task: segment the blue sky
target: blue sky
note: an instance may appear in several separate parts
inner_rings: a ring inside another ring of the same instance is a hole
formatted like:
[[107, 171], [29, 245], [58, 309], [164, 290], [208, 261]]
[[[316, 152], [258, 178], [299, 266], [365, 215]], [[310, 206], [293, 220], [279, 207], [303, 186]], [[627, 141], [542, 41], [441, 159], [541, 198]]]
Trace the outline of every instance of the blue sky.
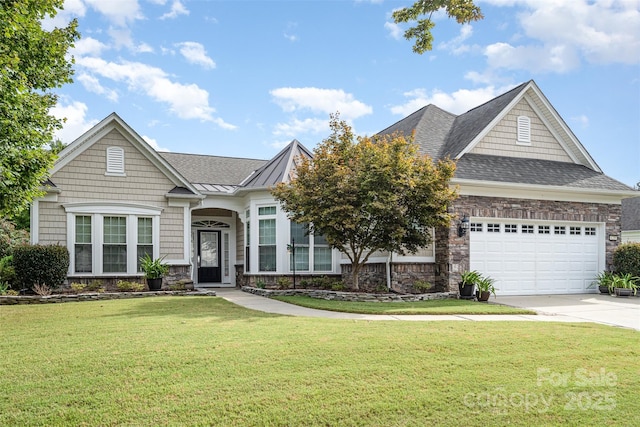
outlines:
[[155, 148], [176, 152], [268, 159], [294, 138], [312, 149], [329, 134], [328, 115], [338, 110], [358, 134], [374, 134], [430, 102], [458, 115], [532, 78], [606, 174], [631, 186], [640, 180], [640, 0], [477, 0], [486, 18], [462, 27], [441, 13], [435, 14], [434, 50], [418, 56], [402, 35], [405, 27], [392, 23], [392, 10], [412, 4], [412, 0], [308, 1], [102, 0], [65, 0], [65, 10], [44, 25], [51, 27], [77, 16], [82, 37], [72, 52], [76, 62], [74, 83], [58, 90], [59, 102], [53, 113], [68, 120], [58, 136], [68, 144], [114, 110]]

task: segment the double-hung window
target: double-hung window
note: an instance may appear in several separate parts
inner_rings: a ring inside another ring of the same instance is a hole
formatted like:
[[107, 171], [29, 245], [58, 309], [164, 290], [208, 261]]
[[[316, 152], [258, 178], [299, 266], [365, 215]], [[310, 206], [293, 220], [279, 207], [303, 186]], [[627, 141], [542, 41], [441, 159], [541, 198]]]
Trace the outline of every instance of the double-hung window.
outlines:
[[92, 217], [87, 215], [79, 215], [75, 217], [75, 233], [74, 256], [74, 272], [79, 273], [92, 273]]
[[[295, 243], [295, 271], [332, 271], [332, 252], [326, 240], [323, 236], [309, 233], [309, 224], [299, 224], [292, 221], [290, 224], [290, 228], [292, 243]], [[292, 252], [290, 258], [290, 264], [292, 271], [294, 264], [294, 257]]]
[[140, 259], [148, 255], [153, 259], [153, 221], [151, 217], [138, 217], [137, 248], [137, 270], [138, 272], [142, 271]]
[[108, 273], [127, 273], [127, 236], [126, 217], [122, 216], [105, 216], [103, 220], [103, 272]]
[[276, 233], [276, 206], [258, 207], [258, 245], [259, 271], [264, 272], [276, 271], [277, 251], [276, 242], [277, 244]]

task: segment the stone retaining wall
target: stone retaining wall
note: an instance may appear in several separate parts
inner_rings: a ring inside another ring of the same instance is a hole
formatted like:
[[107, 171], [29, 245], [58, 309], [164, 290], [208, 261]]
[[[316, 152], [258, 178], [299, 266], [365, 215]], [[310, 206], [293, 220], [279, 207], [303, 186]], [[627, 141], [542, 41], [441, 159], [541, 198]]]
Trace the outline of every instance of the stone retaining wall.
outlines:
[[216, 296], [215, 291], [200, 291], [196, 292], [182, 291], [154, 291], [152, 292], [147, 291], [143, 292], [125, 292], [103, 293], [63, 294], [44, 296], [18, 296], [0, 295], [0, 305], [43, 304], [103, 300], [138, 298], [152, 297], [157, 296]]
[[240, 289], [245, 292], [250, 293], [269, 298], [276, 296], [307, 296], [313, 298], [341, 301], [366, 302], [410, 302], [442, 299], [457, 298], [457, 292], [428, 293], [426, 294], [384, 294], [343, 292], [322, 290], [304, 289], [274, 290], [257, 288], [245, 286]]

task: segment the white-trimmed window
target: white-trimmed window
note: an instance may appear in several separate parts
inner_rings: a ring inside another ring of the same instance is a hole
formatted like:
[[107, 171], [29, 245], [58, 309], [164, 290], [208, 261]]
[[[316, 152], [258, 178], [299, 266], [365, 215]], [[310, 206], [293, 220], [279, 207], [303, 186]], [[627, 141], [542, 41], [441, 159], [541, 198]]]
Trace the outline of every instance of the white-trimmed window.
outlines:
[[470, 226], [470, 231], [475, 232], [482, 232], [483, 230], [483, 223], [471, 223]]
[[251, 229], [250, 226], [250, 211], [248, 208], [245, 212], [245, 255], [244, 262], [245, 272], [250, 272], [250, 241], [251, 243], [250, 234]]
[[88, 215], [79, 215], [75, 217], [75, 243], [73, 248], [74, 254], [74, 271], [77, 273], [92, 273], [92, 217]]
[[103, 273], [127, 273], [127, 236], [126, 217], [114, 216], [104, 216], [103, 221]]
[[492, 232], [497, 233], [499, 233], [501, 228], [500, 224], [494, 224], [491, 223], [487, 224], [487, 232], [492, 233]]
[[559, 235], [565, 235], [566, 233], [566, 227], [564, 226], [554, 226], [554, 234]]
[[570, 235], [581, 235], [581, 227], [579, 226], [570, 226]]
[[538, 228], [538, 234], [550, 234], [550, 226], [546, 225], [539, 225]]
[[534, 226], [532, 225], [524, 225], [524, 223], [521, 227], [521, 233], [526, 234], [533, 234], [534, 232]]
[[110, 175], [125, 176], [124, 150], [120, 147], [108, 147], [106, 150], [106, 175]]
[[154, 258], [159, 257], [159, 219], [162, 208], [137, 204], [116, 202], [106, 203], [81, 202], [62, 205], [67, 212], [67, 247], [70, 253], [69, 275], [85, 275], [90, 274], [95, 276], [119, 274], [126, 275], [140, 275], [139, 257], [147, 253]]
[[595, 236], [596, 234], [596, 228], [594, 227], [584, 227], [584, 235], [587, 236]]
[[531, 144], [531, 125], [530, 118], [526, 116], [517, 116], [517, 142], [524, 144]]
[[[308, 224], [301, 224], [291, 221], [290, 226], [291, 240], [295, 245], [295, 271], [302, 271], [323, 272], [332, 271], [333, 265], [332, 251], [324, 237], [309, 232]], [[293, 270], [294, 260], [293, 252], [291, 253], [289, 261], [290, 269]]]
[[505, 223], [504, 228], [505, 233], [517, 233], [518, 228], [517, 224], [506, 224]]
[[275, 206], [258, 207], [258, 271], [265, 272], [276, 271], [277, 265], [277, 255], [276, 214], [277, 210]]
[[153, 259], [153, 219], [150, 217], [138, 217], [137, 250], [137, 271], [142, 272], [140, 258], [142, 258], [147, 254]]

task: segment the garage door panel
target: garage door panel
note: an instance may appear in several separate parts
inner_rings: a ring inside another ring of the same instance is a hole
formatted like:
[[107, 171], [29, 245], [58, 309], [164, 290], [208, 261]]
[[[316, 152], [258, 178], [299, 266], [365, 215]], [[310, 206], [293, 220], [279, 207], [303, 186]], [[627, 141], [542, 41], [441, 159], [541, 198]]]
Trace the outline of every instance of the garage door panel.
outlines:
[[[470, 244], [471, 268], [496, 279], [496, 287], [501, 295], [568, 293], [585, 292], [597, 273], [601, 270], [599, 256], [604, 250], [596, 235], [587, 235], [582, 231], [588, 228], [599, 234], [599, 224], [566, 224], [550, 222], [527, 222], [526, 226], [533, 226], [534, 233], [522, 233], [526, 229], [531, 230], [531, 227], [518, 226], [516, 232], [505, 232], [505, 224], [513, 224], [513, 221], [502, 221], [498, 219], [485, 220], [484, 232], [470, 232]], [[486, 223], [501, 224], [500, 232], [490, 233], [486, 232]], [[549, 234], [539, 233], [541, 231], [549, 230]], [[579, 228], [580, 234], [575, 233]]]

